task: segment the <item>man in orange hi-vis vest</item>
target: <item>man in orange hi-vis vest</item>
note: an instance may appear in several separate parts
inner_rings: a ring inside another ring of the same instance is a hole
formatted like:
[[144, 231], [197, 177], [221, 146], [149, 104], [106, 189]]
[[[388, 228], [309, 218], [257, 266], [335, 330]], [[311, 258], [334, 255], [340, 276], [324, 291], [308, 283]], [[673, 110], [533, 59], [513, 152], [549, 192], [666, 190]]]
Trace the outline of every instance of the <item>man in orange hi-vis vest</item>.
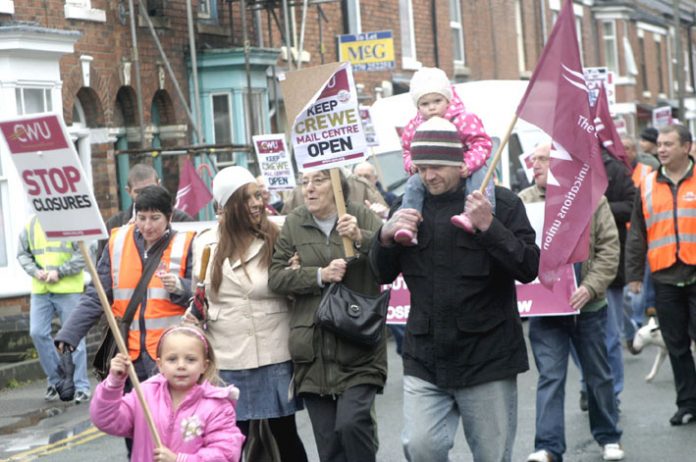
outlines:
[[626, 278], [633, 293], [640, 291], [647, 257], [655, 286], [657, 316], [668, 351], [673, 372], [677, 394], [677, 411], [670, 420], [671, 425], [684, 425], [696, 419], [696, 366], [690, 347], [692, 340], [696, 340], [696, 178], [694, 174], [694, 163], [689, 154], [692, 143], [692, 136], [688, 129], [680, 124], [661, 127], [658, 137], [658, 157], [662, 166], [645, 177], [640, 183], [640, 193], [636, 197], [626, 249]]

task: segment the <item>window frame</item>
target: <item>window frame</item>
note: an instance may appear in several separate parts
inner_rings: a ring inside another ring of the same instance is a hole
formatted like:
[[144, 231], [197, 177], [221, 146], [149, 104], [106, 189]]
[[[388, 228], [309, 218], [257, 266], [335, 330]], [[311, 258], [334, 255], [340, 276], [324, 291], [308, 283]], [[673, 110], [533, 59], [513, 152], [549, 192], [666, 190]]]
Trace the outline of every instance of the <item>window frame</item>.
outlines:
[[664, 54], [662, 48], [662, 40], [660, 35], [653, 34], [653, 42], [655, 46], [656, 58], [656, 66], [658, 82], [658, 95], [664, 95], [665, 93], [664, 77], [663, 75], [664, 71], [663, 66], [664, 58]]
[[[399, 0], [399, 15], [401, 42], [402, 64], [402, 69], [418, 69], [421, 65], [417, 60], [417, 55], [415, 35], [415, 26], [413, 16], [413, 4], [412, 0]], [[412, 54], [410, 55], [406, 55], [405, 50], [405, 45], [407, 42]]]
[[[620, 75], [618, 40], [618, 30], [616, 26], [616, 21], [612, 19], [601, 20], [602, 28], [602, 36], [604, 56], [604, 61], [605, 65], [609, 71], [614, 72], [615, 75]], [[610, 34], [607, 33], [607, 25], [611, 28]], [[610, 63], [610, 56], [613, 61], [613, 63]]]
[[[462, 9], [460, 0], [449, 0], [450, 8], [450, 29], [452, 33], [453, 47], [453, 60], [455, 67], [462, 67], [466, 66], [466, 52], [464, 36], [464, 30], [462, 18]], [[456, 51], [458, 47], [461, 51], [461, 57], [456, 56]]]
[[227, 128], [229, 132], [229, 144], [233, 144], [235, 139], [234, 122], [233, 100], [231, 92], [215, 92], [210, 94], [211, 128], [212, 128], [213, 142], [216, 144], [221, 144], [218, 139], [218, 136], [216, 126], [215, 98], [224, 96], [227, 100], [228, 120], [228, 124]]
[[[53, 110], [52, 97], [52, 88], [45, 86], [22, 85], [15, 87], [16, 109], [16, 113], [21, 116], [24, 115], [46, 112], [50, 112]], [[25, 90], [37, 90], [43, 92], [43, 110], [37, 111], [27, 112], [26, 105]]]

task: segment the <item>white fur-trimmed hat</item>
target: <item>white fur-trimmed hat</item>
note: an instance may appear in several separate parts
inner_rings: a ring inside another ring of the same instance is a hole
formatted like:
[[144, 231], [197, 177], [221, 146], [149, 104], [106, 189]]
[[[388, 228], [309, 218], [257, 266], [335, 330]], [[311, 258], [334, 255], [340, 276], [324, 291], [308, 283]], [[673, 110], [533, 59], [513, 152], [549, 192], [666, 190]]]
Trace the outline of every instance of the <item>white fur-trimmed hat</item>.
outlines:
[[427, 94], [434, 93], [440, 94], [445, 97], [448, 101], [452, 101], [452, 95], [451, 84], [445, 72], [438, 68], [424, 67], [415, 72], [410, 82], [410, 94], [416, 107], [421, 97]]
[[227, 202], [234, 192], [244, 185], [251, 183], [256, 183], [254, 176], [245, 168], [238, 166], [231, 166], [220, 170], [215, 176], [213, 180], [213, 197], [220, 207], [224, 207]]

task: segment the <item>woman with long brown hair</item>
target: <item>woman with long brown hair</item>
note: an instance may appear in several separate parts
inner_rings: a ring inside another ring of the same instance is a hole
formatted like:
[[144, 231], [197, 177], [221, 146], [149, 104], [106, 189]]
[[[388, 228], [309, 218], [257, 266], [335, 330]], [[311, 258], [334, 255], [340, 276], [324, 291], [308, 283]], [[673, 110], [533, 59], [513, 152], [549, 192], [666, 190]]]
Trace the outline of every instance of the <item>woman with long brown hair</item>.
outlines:
[[249, 171], [241, 167], [235, 166], [223, 169], [214, 177], [213, 194], [221, 211], [218, 226], [201, 235], [194, 244], [194, 274], [198, 274], [203, 247], [210, 246], [211, 252], [205, 283], [209, 304], [207, 322], [208, 334], [217, 357], [221, 379], [240, 388], [240, 396], [237, 406], [237, 423], [246, 437], [252, 421], [267, 419], [283, 461], [307, 461], [306, 453], [297, 433], [294, 414], [300, 407], [298, 401], [289, 394], [293, 371], [288, 348], [289, 326], [288, 299], [270, 291], [268, 285], [268, 271], [279, 230], [267, 217], [261, 194], [255, 179]]

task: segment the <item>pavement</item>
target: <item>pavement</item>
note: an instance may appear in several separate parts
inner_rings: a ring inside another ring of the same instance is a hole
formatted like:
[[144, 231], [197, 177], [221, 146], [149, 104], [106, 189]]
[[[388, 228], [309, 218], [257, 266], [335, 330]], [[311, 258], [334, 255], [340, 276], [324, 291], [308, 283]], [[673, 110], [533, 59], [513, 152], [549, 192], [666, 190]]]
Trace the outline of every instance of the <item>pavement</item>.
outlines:
[[[44, 401], [46, 382], [42, 379], [24, 383], [12, 389], [0, 389], [0, 462], [32, 460], [36, 457], [50, 462], [89, 462], [125, 460], [125, 450], [121, 439], [104, 435], [94, 429], [89, 422], [88, 403], [80, 404]], [[641, 355], [635, 356], [625, 353], [626, 384], [622, 399], [621, 427], [625, 430], [622, 442], [627, 452], [627, 461], [693, 461], [696, 425], [672, 428], [667, 421], [675, 410], [674, 401], [675, 392], [669, 362], [665, 362], [655, 379], [649, 383], [644, 380], [655, 357], [655, 349], [649, 348]], [[389, 377], [383, 394], [377, 397], [376, 410], [378, 421], [380, 448], [377, 459], [381, 462], [403, 461], [403, 455], [400, 443], [402, 416], [402, 370], [400, 358], [395, 354], [393, 342], [389, 347]], [[589, 431], [587, 414], [580, 411], [577, 404], [579, 389], [577, 368], [570, 364], [566, 389], [566, 436], [568, 444], [565, 460], [569, 462], [593, 462], [601, 460], [600, 452]], [[521, 462], [533, 449], [536, 381], [537, 375], [530, 355], [531, 370], [518, 377], [519, 408], [517, 436], [512, 460]], [[297, 414], [298, 428], [311, 462], [318, 461], [311, 426], [305, 410]], [[460, 425], [451, 455], [451, 460], [468, 461], [472, 459]]]

